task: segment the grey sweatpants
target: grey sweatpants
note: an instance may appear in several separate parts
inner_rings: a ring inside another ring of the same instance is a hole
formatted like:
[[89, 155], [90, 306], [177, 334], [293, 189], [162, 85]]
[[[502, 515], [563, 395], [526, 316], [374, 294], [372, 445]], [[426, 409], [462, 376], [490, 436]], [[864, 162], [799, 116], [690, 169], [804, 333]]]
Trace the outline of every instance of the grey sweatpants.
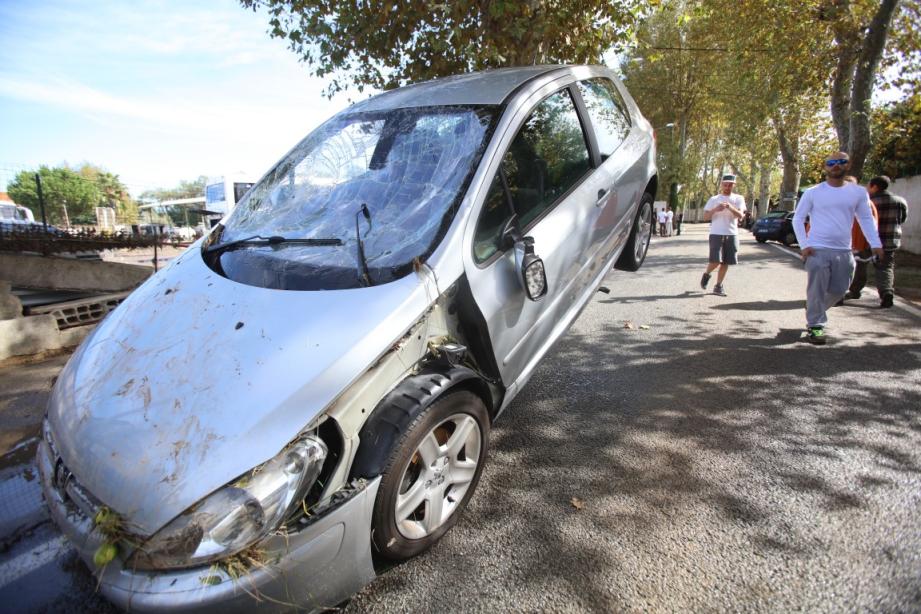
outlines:
[[805, 261], [805, 268], [807, 272], [807, 304], [806, 311], [807, 327], [824, 327], [827, 322], [826, 310], [843, 298], [849, 287], [855, 268], [855, 262], [851, 250], [837, 250], [821, 248], [814, 248], [814, 253]]

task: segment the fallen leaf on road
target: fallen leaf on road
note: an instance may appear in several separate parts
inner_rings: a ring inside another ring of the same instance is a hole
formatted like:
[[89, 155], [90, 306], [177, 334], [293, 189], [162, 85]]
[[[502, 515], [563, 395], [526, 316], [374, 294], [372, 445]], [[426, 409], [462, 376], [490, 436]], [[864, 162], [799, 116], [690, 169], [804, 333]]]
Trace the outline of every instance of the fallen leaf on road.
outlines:
[[578, 510], [580, 510], [584, 508], [584, 501], [577, 497], [572, 497], [571, 502], [572, 506]]
[[626, 321], [623, 327], [625, 329], [635, 329], [636, 327], [633, 322], [629, 321]]
[[651, 327], [648, 325], [640, 325], [639, 328], [643, 330], [647, 330]]

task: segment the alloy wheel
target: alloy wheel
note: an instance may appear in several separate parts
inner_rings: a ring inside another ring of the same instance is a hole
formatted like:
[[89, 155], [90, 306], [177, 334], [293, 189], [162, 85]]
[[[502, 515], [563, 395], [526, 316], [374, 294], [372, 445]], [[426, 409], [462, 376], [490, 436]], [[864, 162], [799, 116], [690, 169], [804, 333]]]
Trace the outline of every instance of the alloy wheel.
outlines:
[[652, 216], [651, 207], [648, 202], [644, 202], [642, 211], [637, 219], [636, 237], [634, 257], [637, 262], [641, 262], [645, 254], [651, 239], [652, 225]]
[[468, 414], [457, 413], [438, 424], [423, 437], [403, 473], [395, 505], [395, 518], [398, 531], [406, 539], [421, 539], [433, 533], [447, 521], [456, 510], [470, 486], [476, 473], [482, 447], [482, 435], [476, 420]]

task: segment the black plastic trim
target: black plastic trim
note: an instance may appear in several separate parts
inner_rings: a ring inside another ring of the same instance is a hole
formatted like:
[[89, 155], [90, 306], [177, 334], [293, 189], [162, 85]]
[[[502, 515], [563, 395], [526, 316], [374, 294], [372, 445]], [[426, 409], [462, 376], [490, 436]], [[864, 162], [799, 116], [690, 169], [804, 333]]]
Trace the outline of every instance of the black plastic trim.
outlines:
[[469, 368], [459, 366], [443, 372], [429, 371], [406, 378], [382, 399], [360, 431], [360, 445], [352, 465], [351, 478], [372, 478], [381, 474], [395, 446], [416, 418], [437, 400], [450, 390], [469, 382], [475, 391], [482, 391], [486, 384], [479, 375]]

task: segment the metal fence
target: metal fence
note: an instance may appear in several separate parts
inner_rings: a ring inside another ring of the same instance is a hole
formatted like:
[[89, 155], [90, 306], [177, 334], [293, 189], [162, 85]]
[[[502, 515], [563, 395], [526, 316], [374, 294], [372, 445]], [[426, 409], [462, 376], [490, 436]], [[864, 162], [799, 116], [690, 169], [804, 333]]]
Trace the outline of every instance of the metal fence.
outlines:
[[27, 252], [43, 254], [97, 252], [101, 250], [142, 248], [167, 244], [179, 244], [179, 238], [142, 226], [135, 226], [131, 231], [109, 232], [99, 231], [94, 228], [76, 228], [62, 229], [52, 225], [0, 223], [0, 251]]

